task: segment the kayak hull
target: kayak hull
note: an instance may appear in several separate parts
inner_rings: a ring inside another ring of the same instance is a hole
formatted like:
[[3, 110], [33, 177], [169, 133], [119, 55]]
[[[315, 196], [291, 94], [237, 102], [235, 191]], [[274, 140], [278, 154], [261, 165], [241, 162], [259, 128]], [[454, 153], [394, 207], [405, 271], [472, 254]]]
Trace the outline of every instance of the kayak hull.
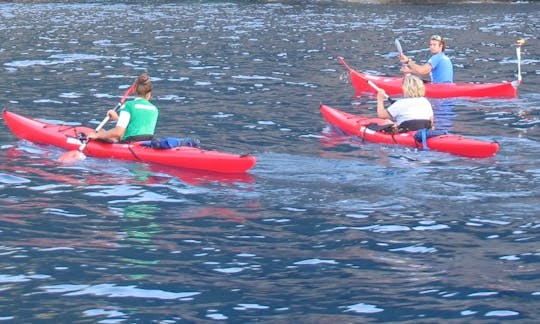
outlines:
[[[426, 97], [433, 98], [449, 98], [460, 97], [483, 98], [514, 98], [518, 96], [517, 86], [517, 82], [483, 83], [440, 83], [438, 84], [425, 82], [426, 92]], [[364, 93], [376, 93], [375, 89], [367, 83], [370, 81], [380, 88], [384, 89], [388, 96], [403, 95], [402, 84], [403, 77], [398, 77], [378, 76], [360, 72], [353, 69], [340, 57], [340, 62], [348, 69], [351, 83], [358, 96]]]
[[[320, 108], [321, 113], [326, 121], [333, 126], [339, 129], [348, 135], [355, 135], [369, 142], [388, 144], [394, 144], [423, 149], [423, 144], [414, 139], [415, 131], [400, 133], [392, 135], [381, 131], [375, 131], [368, 128], [366, 126], [374, 123], [378, 125], [383, 125], [385, 120], [377, 118], [371, 118], [354, 115], [322, 104]], [[494, 156], [499, 151], [499, 143], [484, 141], [452, 134], [447, 134], [434, 137], [428, 138], [426, 142], [428, 149], [473, 158], [486, 158]]]
[[[234, 154], [207, 150], [187, 146], [183, 146], [165, 150], [154, 149], [141, 145], [137, 142], [128, 144], [115, 144], [98, 141], [89, 141], [83, 153], [88, 156], [100, 158], [146, 162], [175, 167], [226, 173], [243, 173], [255, 166], [257, 160], [254, 156]], [[51, 145], [68, 150], [77, 150], [82, 143], [77, 138], [78, 133], [90, 134], [94, 130], [88, 127], [51, 124], [19, 115], [10, 111], [4, 110], [2, 116], [7, 125], [15, 136], [38, 144]]]

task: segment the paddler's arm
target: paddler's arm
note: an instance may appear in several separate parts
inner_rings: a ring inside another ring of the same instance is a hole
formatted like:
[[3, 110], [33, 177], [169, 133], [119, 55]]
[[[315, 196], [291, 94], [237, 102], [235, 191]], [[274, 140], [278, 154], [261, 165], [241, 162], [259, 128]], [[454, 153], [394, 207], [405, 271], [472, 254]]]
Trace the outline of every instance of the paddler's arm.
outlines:
[[421, 65], [418, 64], [403, 54], [400, 55], [400, 60], [403, 64], [401, 71], [406, 74], [410, 73], [420, 75], [427, 75], [431, 72], [432, 68], [431, 64], [428, 63]]
[[87, 135], [88, 139], [98, 139], [112, 141], [116, 142], [121, 139], [125, 132], [130, 119], [130, 114], [128, 113], [121, 112], [119, 116], [115, 110], [109, 110], [108, 113], [109, 117], [113, 120], [118, 120], [118, 121], [115, 127], [109, 130], [104, 130], [102, 129], [97, 132], [92, 133]]
[[392, 116], [389, 114], [384, 105], [385, 95], [385, 91], [381, 89], [380, 89], [377, 94], [377, 114], [378, 118], [387, 119], [392, 119]]
[[117, 126], [109, 130], [104, 130], [102, 129], [97, 132], [94, 132], [87, 135], [88, 140], [89, 139], [96, 139], [107, 140], [116, 142], [120, 140], [124, 134], [126, 129], [121, 127]]

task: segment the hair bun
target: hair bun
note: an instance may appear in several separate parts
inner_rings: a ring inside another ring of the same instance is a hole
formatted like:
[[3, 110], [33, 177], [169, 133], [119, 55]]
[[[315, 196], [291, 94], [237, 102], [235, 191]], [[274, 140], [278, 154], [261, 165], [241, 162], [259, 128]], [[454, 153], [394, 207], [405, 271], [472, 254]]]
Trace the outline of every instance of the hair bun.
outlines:
[[143, 97], [148, 93], [152, 91], [152, 83], [150, 79], [150, 76], [146, 73], [142, 73], [144, 74], [139, 75], [134, 83], [135, 87], [135, 94], [138, 96]]
[[146, 73], [141, 74], [138, 78], [137, 81], [138, 84], [144, 84], [150, 81], [150, 78], [148, 74]]

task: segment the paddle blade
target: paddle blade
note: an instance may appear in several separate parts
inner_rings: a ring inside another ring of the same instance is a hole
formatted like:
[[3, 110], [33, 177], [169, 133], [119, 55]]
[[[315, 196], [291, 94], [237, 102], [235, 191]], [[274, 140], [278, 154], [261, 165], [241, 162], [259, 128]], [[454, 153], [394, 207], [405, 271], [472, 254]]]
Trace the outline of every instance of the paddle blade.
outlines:
[[73, 150], [65, 153], [60, 156], [57, 161], [61, 163], [71, 164], [72, 163], [83, 160], [86, 158], [85, 154], [81, 152], [78, 150]]
[[395, 44], [397, 49], [400, 54], [404, 53], [403, 52], [399, 39], [396, 38], [395, 40]]

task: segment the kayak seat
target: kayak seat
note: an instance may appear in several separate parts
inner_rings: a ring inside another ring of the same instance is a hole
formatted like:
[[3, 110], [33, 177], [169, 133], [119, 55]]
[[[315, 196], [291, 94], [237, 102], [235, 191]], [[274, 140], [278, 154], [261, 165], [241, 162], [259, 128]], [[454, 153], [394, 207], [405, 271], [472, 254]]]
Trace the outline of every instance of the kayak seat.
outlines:
[[366, 128], [374, 131], [380, 131], [391, 134], [395, 134], [397, 130], [394, 124], [386, 124], [380, 125], [376, 123], [371, 123], [367, 125], [366, 124]]
[[432, 128], [432, 124], [430, 120], [420, 119], [414, 119], [410, 120], [407, 120], [398, 125], [398, 132], [402, 133], [404, 132], [421, 130], [422, 129], [430, 129]]

